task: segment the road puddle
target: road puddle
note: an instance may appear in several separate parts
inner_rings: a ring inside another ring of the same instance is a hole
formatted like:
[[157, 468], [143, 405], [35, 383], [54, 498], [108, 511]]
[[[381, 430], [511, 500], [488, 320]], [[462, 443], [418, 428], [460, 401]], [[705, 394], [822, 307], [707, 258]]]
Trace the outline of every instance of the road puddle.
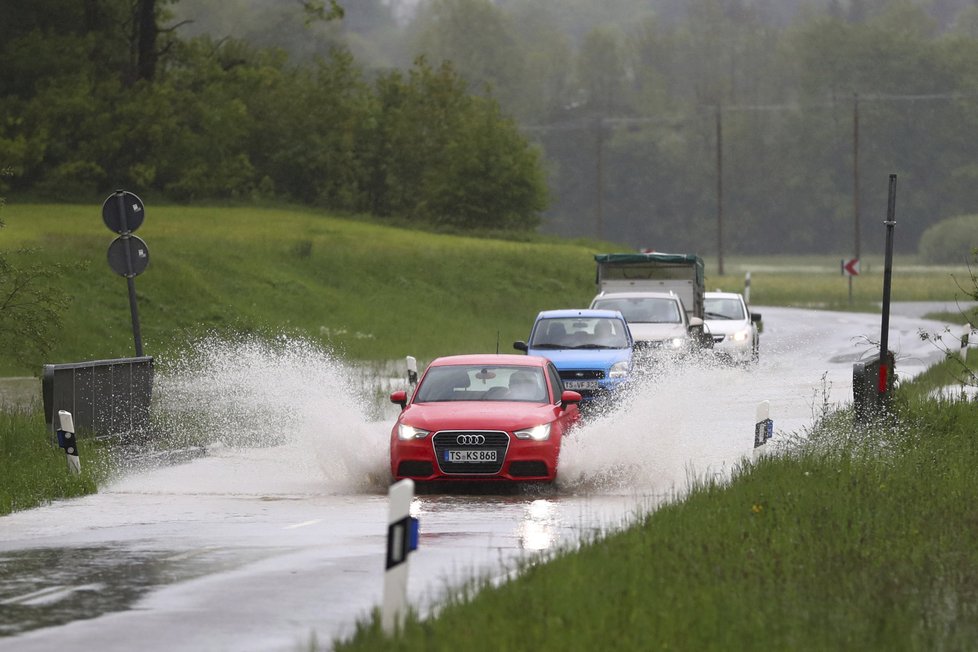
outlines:
[[156, 588], [239, 567], [250, 561], [270, 555], [269, 549], [257, 550], [206, 548], [188, 551], [156, 550], [135, 550], [109, 546], [73, 548], [44, 548], [13, 551], [0, 554], [0, 637], [17, 635], [31, 630], [62, 625], [75, 621], [95, 618], [110, 613], [133, 609], [144, 595]]

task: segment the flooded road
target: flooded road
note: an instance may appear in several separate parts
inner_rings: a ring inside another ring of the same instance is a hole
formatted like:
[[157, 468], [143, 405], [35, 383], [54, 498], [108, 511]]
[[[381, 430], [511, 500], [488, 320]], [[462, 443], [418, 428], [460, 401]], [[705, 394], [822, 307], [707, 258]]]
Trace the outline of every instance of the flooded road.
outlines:
[[[209, 343], [161, 379], [158, 398], [172, 431], [210, 433], [205, 455], [184, 463], [128, 470], [92, 495], [0, 518], [0, 650], [299, 650], [347, 635], [381, 601], [386, 530], [387, 436], [397, 407], [378, 404], [348, 383], [349, 370], [301, 342], [277, 346]], [[663, 501], [679, 497], [692, 479], [727, 476], [752, 449], [756, 404], [768, 399], [777, 441], [803, 432], [821, 410], [852, 401], [852, 365], [879, 336], [879, 316], [758, 307], [764, 318], [760, 364], [749, 368], [704, 364], [664, 365], [619, 411], [593, 419], [564, 442], [557, 486], [492, 495], [429, 494], [417, 497], [411, 508], [421, 525], [420, 546], [410, 559], [409, 598], [422, 612], [474, 575], [504, 578], [516, 562], [621, 526]], [[936, 334], [944, 325], [893, 315], [889, 343], [897, 355], [897, 374], [911, 377], [942, 356], [940, 351], [917, 336], [919, 327]]]

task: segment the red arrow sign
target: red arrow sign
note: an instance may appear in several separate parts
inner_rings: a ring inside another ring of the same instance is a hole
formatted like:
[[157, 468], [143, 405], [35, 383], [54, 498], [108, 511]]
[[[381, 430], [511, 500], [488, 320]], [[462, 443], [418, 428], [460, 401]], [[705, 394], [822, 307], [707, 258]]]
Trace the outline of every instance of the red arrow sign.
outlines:
[[860, 272], [860, 263], [859, 259], [851, 259], [849, 260], [842, 260], [841, 262], [842, 274], [849, 276], [857, 276]]

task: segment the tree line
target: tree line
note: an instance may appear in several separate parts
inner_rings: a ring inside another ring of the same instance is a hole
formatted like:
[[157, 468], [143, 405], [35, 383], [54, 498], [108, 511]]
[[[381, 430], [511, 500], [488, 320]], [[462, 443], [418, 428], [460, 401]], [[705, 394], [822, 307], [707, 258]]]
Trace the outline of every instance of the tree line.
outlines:
[[[241, 0], [87, 0], [67, 8], [55, 0], [11, 0], [0, 7], [0, 163], [14, 168], [10, 191], [65, 198], [124, 186], [150, 189], [172, 199], [275, 199], [461, 228], [535, 228], [571, 236], [597, 236], [637, 247], [713, 253], [721, 207], [726, 253], [850, 253], [860, 236], [864, 252], [880, 249], [888, 174], [899, 175], [897, 250], [915, 250], [921, 232], [941, 219], [974, 212], [978, 197], [978, 7], [965, 0], [607, 0], [426, 0], [416, 3]], [[140, 73], [144, 43], [138, 26], [148, 4], [155, 8], [155, 75]]]
[[726, 253], [851, 253], [859, 238], [863, 252], [881, 252], [889, 173], [899, 175], [897, 249], [913, 252], [924, 229], [942, 219], [975, 211], [978, 204], [978, 6], [960, 1], [860, 0], [795, 3], [795, 13], [785, 14], [788, 3], [724, 0], [644, 3], [644, 11], [628, 0], [611, 1], [608, 22], [575, 32], [560, 28], [578, 3], [547, 0], [429, 0], [416, 17], [417, 48], [435, 60], [452, 60], [465, 77], [494, 89], [503, 106], [519, 117], [525, 133], [544, 147], [553, 201], [543, 217], [545, 230], [597, 236], [642, 247], [715, 254], [721, 212]]
[[[546, 184], [538, 151], [490, 96], [472, 93], [449, 61], [432, 64], [420, 56], [407, 70], [365, 71], [347, 50], [336, 44], [328, 54], [296, 64], [280, 49], [207, 36], [182, 38], [169, 1], [89, 0], [79, 4], [50, 0], [10, 0], [0, 12], [0, 164], [12, 173], [0, 181], [9, 196], [30, 195], [48, 199], [92, 199], [119, 187], [178, 201], [215, 200], [276, 200], [461, 229], [533, 229], [546, 202]], [[333, 22], [343, 15], [340, 4], [305, 0], [294, 8], [307, 22]]]

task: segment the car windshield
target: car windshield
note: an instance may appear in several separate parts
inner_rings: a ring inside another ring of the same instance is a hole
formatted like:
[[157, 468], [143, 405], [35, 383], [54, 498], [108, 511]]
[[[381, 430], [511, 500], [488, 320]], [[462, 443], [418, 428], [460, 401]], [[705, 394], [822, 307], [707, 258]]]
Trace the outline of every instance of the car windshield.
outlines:
[[662, 297], [607, 297], [596, 299], [591, 306], [597, 309], [618, 310], [629, 323], [682, 323], [679, 303], [673, 299]]
[[620, 319], [603, 317], [588, 318], [569, 317], [565, 318], [552, 318], [540, 320], [534, 329], [529, 346], [534, 349], [619, 349], [628, 347], [628, 340], [625, 333], [625, 325]]
[[740, 320], [745, 319], [744, 311], [742, 302], [737, 298], [705, 298], [704, 303], [705, 316], [707, 319]]
[[454, 401], [520, 401], [540, 403], [549, 403], [544, 368], [525, 366], [459, 365], [431, 367], [422, 379], [414, 399], [415, 403]]

